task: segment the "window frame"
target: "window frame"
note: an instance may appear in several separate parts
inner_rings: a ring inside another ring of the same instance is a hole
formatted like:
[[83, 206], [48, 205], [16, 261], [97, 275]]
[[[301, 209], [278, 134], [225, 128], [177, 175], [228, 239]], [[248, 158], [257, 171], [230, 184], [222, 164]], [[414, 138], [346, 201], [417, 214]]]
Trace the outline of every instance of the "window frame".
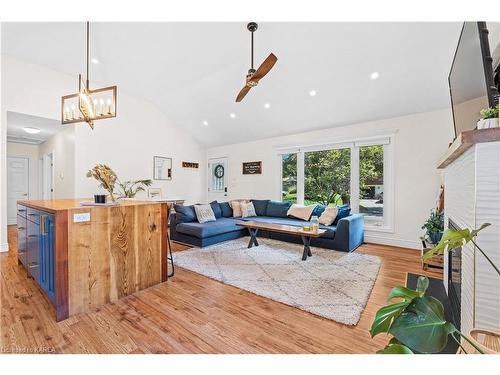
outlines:
[[360, 190], [359, 171], [359, 151], [360, 147], [372, 145], [383, 145], [384, 153], [384, 214], [381, 223], [372, 224], [369, 220], [365, 221], [365, 229], [371, 231], [394, 233], [394, 153], [395, 133], [370, 137], [358, 138], [323, 144], [295, 146], [291, 147], [277, 148], [277, 158], [279, 165], [279, 171], [277, 189], [279, 194], [277, 196], [280, 201], [282, 200], [282, 175], [283, 171], [282, 166], [282, 155], [295, 153], [297, 156], [297, 204], [304, 204], [305, 162], [305, 153], [310, 152], [334, 149], [350, 148], [351, 159], [350, 184], [350, 205], [353, 213], [359, 213]]

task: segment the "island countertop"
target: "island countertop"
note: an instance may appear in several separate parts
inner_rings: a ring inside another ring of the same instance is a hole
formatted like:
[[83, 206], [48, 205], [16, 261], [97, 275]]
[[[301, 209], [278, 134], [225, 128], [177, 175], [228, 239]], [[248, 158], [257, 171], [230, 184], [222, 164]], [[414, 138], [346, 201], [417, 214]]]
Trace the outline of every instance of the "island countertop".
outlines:
[[81, 206], [81, 202], [93, 202], [92, 198], [80, 199], [26, 200], [18, 201], [18, 242], [23, 251], [18, 251], [19, 262], [28, 270], [54, 307], [57, 322], [73, 315], [86, 312], [167, 280], [167, 263], [168, 203], [160, 201], [120, 200], [117, 205]]
[[94, 198], [74, 198], [70, 199], [37, 200], [18, 200], [18, 204], [32, 208], [55, 213], [58, 211], [87, 208], [111, 208], [119, 206], [133, 206], [155, 204], [161, 204], [161, 201], [151, 201], [129, 200], [118, 200], [116, 205], [86, 205], [84, 206], [79, 203], [84, 202], [92, 202]]

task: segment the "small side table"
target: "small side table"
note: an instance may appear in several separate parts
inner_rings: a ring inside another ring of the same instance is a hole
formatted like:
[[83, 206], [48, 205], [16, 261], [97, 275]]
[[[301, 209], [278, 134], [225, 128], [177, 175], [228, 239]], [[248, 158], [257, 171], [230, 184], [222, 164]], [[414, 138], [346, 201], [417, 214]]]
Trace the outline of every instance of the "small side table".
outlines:
[[[443, 269], [444, 262], [443, 261], [443, 255], [436, 255], [431, 258], [425, 261], [425, 263], [422, 259], [422, 268], [423, 270], [427, 270], [428, 268], [432, 268]], [[422, 256], [430, 250], [433, 246], [433, 244], [432, 244], [426, 240], [422, 240], [422, 247], [421, 256]]]

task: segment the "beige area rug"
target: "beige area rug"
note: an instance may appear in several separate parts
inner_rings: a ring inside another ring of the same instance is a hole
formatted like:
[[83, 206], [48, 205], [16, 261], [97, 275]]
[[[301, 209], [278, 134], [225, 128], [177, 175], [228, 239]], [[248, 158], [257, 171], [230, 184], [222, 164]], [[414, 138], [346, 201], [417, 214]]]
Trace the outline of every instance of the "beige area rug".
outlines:
[[248, 249], [249, 236], [203, 248], [195, 248], [173, 254], [175, 263], [179, 266], [219, 281], [271, 299], [347, 325], [356, 325], [366, 305], [380, 268], [380, 258], [373, 256], [354, 253], [348, 253], [312, 247], [312, 256], [305, 261], [301, 260], [303, 246], [269, 239], [258, 238], [260, 246]]

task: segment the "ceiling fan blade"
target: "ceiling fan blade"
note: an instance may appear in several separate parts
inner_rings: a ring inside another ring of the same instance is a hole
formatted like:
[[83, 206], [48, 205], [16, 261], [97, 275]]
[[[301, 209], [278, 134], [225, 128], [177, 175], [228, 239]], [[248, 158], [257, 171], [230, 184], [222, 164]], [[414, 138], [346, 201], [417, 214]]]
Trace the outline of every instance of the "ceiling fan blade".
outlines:
[[251, 79], [253, 81], [258, 81], [261, 79], [270, 71], [277, 61], [277, 58], [272, 52], [264, 61], [259, 67], [253, 75]]
[[241, 101], [246, 95], [250, 90], [252, 88], [248, 86], [244, 86], [239, 93], [236, 99], [236, 102], [241, 102]]

